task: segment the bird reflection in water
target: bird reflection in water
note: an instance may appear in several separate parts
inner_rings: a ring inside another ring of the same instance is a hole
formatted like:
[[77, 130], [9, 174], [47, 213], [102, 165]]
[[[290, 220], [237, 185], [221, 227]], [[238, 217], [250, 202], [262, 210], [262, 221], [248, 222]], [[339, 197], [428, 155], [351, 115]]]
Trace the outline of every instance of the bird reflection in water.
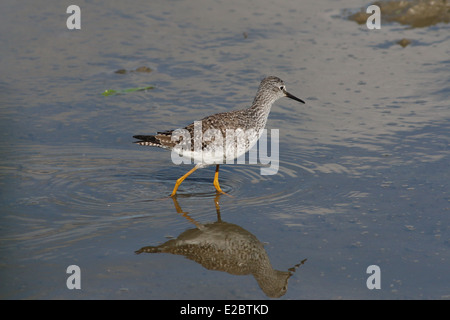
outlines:
[[177, 212], [197, 227], [189, 229], [180, 234], [176, 239], [172, 239], [158, 246], [146, 246], [136, 251], [137, 254], [144, 253], [169, 253], [183, 256], [200, 264], [207, 269], [226, 272], [235, 275], [253, 275], [261, 289], [268, 297], [275, 298], [281, 297], [286, 293], [288, 281], [297, 268], [304, 263], [306, 259], [286, 271], [274, 270], [262, 243], [252, 234], [238, 225], [225, 222], [221, 220], [219, 203], [220, 193], [214, 200], [217, 213], [217, 222], [204, 224], [196, 221], [181, 209], [176, 197], [172, 197]]

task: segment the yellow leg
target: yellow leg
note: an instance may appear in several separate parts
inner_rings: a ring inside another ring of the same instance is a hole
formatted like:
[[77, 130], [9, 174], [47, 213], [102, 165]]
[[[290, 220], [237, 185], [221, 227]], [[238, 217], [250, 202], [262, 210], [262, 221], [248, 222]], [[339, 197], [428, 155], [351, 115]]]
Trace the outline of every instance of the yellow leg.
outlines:
[[189, 171], [184, 175], [177, 180], [172, 193], [171, 196], [172, 197], [174, 197], [176, 194], [178, 188], [181, 183], [190, 175], [196, 170], [200, 167], [197, 165]]
[[221, 193], [225, 193], [221, 190], [218, 179], [219, 173], [219, 165], [216, 165], [216, 169], [213, 183], [217, 191], [217, 192]]

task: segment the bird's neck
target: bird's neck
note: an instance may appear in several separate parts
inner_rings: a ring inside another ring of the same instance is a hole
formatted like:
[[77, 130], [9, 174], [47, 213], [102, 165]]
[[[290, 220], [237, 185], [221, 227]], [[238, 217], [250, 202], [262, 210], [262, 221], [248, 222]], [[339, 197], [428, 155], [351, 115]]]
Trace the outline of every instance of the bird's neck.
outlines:
[[251, 107], [249, 109], [253, 112], [259, 117], [263, 117], [267, 119], [268, 116], [270, 112], [272, 106], [275, 100], [269, 95], [262, 93], [258, 92], [253, 102]]

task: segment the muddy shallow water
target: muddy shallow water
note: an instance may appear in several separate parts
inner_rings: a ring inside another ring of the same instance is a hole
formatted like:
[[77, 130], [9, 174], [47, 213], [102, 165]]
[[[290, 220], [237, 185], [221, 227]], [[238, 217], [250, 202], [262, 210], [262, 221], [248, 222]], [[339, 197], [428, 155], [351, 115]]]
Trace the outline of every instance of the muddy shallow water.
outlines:
[[[395, 0], [393, 1], [376, 1], [371, 4], [378, 6], [380, 10], [380, 18], [382, 18], [384, 22], [394, 22], [414, 28], [428, 27], [440, 23], [450, 23], [450, 5], [447, 1], [423, 0], [412, 0], [408, 1], [400, 0]], [[359, 12], [350, 15], [348, 19], [355, 21], [360, 24], [366, 24], [367, 19], [374, 13], [370, 9], [368, 14], [367, 11], [367, 7], [363, 7]]]
[[[1, 127], [0, 278], [0, 297], [6, 299], [239, 299], [446, 299], [450, 298], [449, 165], [450, 156], [449, 25], [444, 23], [422, 28], [409, 28], [393, 22], [382, 22], [381, 30], [372, 30], [347, 19], [346, 12], [367, 6], [366, 1], [258, 1], [240, 2], [136, 1], [132, 5], [114, 1], [78, 4], [82, 11], [81, 30], [68, 31], [66, 8], [55, 1], [20, 3], [10, 1], [2, 2], [1, 35], [0, 123]], [[262, 77], [273, 74], [285, 80], [288, 91], [306, 101], [305, 105], [281, 98], [273, 107], [266, 128], [279, 129], [279, 169], [277, 175], [260, 175], [260, 165], [221, 165], [221, 188], [233, 197], [215, 196], [213, 167], [198, 170], [180, 186], [177, 202], [168, 197], [176, 180], [192, 166], [175, 166], [168, 151], [132, 145], [133, 134], [151, 134], [161, 130], [179, 128], [212, 113], [247, 107], [251, 102]], [[81, 271], [81, 290], [68, 290], [66, 268], [77, 264]], [[368, 290], [366, 283], [370, 264], [381, 267], [381, 289]], [[144, 247], [152, 248], [185, 239], [176, 250], [134, 253]], [[153, 89], [104, 96], [104, 91], [149, 87]], [[412, 42], [404, 47], [396, 43], [403, 38]], [[134, 72], [144, 65], [151, 71]]]

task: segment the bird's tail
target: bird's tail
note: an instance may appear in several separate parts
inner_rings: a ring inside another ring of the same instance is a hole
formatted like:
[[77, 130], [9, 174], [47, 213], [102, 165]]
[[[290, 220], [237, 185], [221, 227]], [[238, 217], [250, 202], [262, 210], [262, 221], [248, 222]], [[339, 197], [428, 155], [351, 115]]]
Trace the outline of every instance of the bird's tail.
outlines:
[[162, 147], [162, 146], [159, 139], [152, 135], [136, 135], [132, 137], [139, 140], [134, 142], [135, 143], [144, 146], [153, 146]]
[[134, 142], [135, 143], [144, 146], [152, 146], [170, 149], [175, 145], [175, 143], [171, 141], [171, 137], [172, 131], [167, 131], [163, 132], [158, 132], [157, 135], [136, 135], [132, 137], [139, 140]]

